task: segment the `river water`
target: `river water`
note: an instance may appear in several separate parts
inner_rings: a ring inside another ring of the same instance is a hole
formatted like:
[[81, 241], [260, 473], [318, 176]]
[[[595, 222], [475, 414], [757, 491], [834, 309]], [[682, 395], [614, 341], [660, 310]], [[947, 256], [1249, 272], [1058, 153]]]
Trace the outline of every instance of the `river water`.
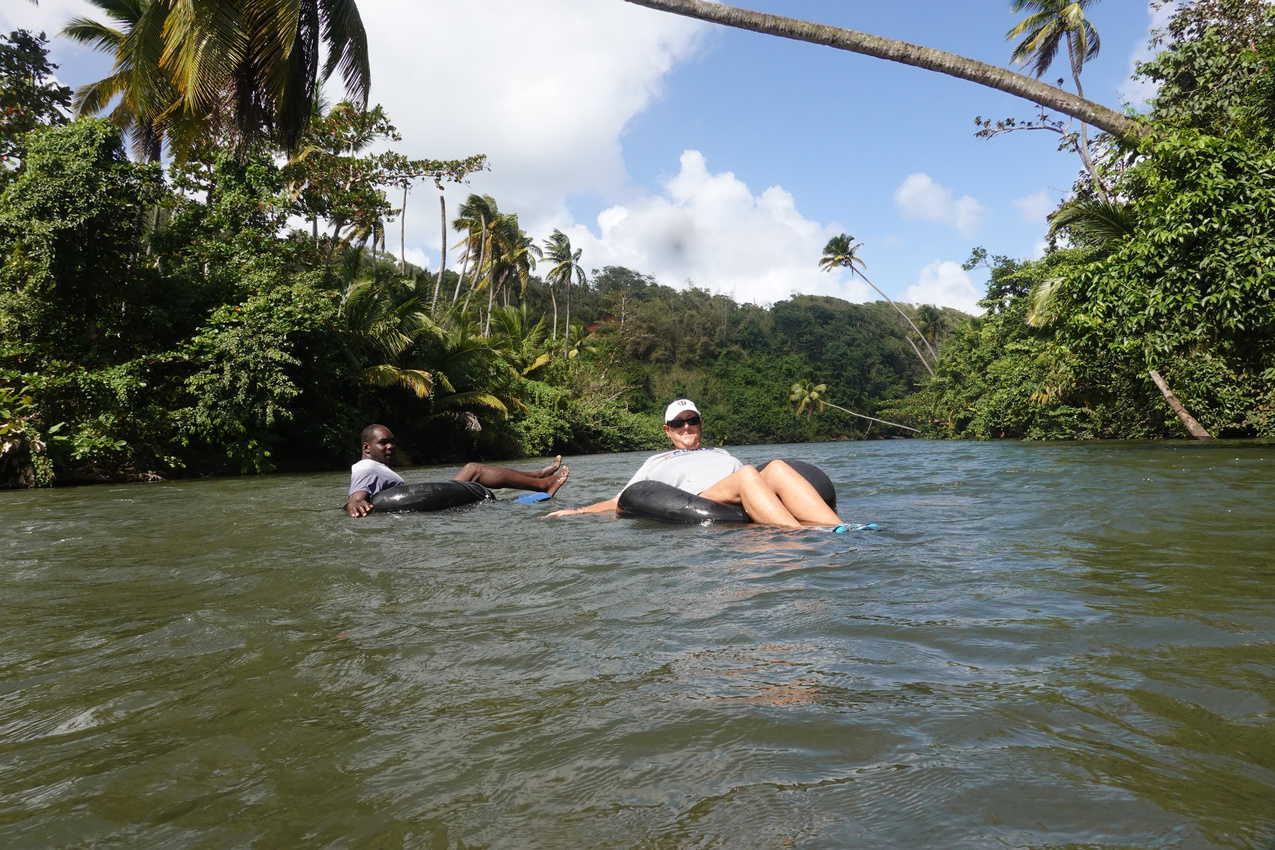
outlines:
[[[1228, 444], [988, 444], [893, 441], [737, 449], [743, 460], [796, 456], [822, 465], [837, 485], [843, 519], [881, 527], [837, 536], [826, 531], [683, 527], [593, 516], [540, 520], [549, 509], [611, 497], [643, 458], [635, 454], [569, 458], [573, 478], [555, 501], [533, 506], [503, 501], [445, 514], [383, 515], [356, 522], [339, 513], [346, 473], [0, 493], [0, 847], [825, 848], [1275, 848], [1275, 559], [1272, 555], [1275, 446]], [[441, 470], [409, 470], [408, 481], [449, 477]]]

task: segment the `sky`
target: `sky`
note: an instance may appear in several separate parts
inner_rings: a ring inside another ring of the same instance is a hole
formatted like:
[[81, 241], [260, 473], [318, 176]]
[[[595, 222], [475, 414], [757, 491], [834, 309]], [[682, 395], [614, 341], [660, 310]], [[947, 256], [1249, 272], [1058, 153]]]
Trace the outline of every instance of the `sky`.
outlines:
[[[857, 239], [869, 278], [893, 299], [977, 312], [988, 272], [960, 268], [975, 247], [1021, 259], [1041, 255], [1047, 215], [1067, 194], [1081, 165], [1075, 155], [1057, 151], [1053, 133], [1017, 132], [986, 141], [974, 137], [974, 117], [1032, 117], [1035, 105], [969, 82], [844, 51], [703, 23], [613, 0], [358, 0], [371, 53], [372, 102], [382, 104], [404, 138], [394, 148], [412, 157], [451, 158], [487, 153], [491, 169], [445, 190], [449, 219], [470, 192], [489, 194], [539, 243], [560, 228], [582, 252], [581, 263], [588, 270], [621, 264], [675, 288], [693, 285], [764, 306], [801, 293], [831, 295], [858, 302], [878, 299], [869, 287], [843, 270], [821, 272], [817, 264], [827, 239], [844, 231]], [[1013, 47], [1004, 35], [1016, 22], [1008, 1], [955, 3], [932, 0], [886, 3], [857, 0], [748, 0], [737, 5], [919, 43], [1005, 66]], [[1166, 18], [1145, 0], [1108, 0], [1090, 5], [1088, 15], [1101, 34], [1102, 51], [1084, 69], [1086, 96], [1109, 106], [1142, 108], [1150, 91], [1130, 79], [1134, 61], [1147, 58], [1148, 31]], [[102, 17], [86, 0], [2, 0], [0, 29], [46, 30], [60, 81], [73, 87], [104, 77], [110, 70], [109, 58], [55, 35], [75, 15]], [[407, 255], [414, 262], [437, 269], [441, 239], [436, 189], [425, 181], [411, 195], [407, 211]], [[1070, 73], [1061, 60], [1044, 77], [1049, 83]]]

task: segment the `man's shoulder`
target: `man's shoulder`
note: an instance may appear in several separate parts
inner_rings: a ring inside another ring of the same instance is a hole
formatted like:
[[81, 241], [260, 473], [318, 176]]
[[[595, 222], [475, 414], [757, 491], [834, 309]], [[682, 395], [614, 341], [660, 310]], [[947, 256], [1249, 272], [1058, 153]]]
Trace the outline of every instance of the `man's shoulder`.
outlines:
[[355, 474], [390, 469], [385, 464], [368, 458], [362, 458], [351, 466], [351, 472]]

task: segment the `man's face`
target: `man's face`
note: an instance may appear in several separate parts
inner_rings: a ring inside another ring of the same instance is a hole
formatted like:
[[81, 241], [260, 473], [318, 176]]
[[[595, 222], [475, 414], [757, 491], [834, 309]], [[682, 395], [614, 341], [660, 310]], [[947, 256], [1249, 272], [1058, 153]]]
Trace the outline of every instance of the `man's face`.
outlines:
[[393, 458], [395, 447], [395, 439], [392, 433], [387, 429], [377, 429], [374, 433], [371, 441], [363, 443], [363, 453], [365, 457], [388, 465]]
[[699, 448], [701, 441], [701, 415], [695, 412], [685, 411], [663, 426], [664, 431], [671, 441], [676, 449], [690, 450]]

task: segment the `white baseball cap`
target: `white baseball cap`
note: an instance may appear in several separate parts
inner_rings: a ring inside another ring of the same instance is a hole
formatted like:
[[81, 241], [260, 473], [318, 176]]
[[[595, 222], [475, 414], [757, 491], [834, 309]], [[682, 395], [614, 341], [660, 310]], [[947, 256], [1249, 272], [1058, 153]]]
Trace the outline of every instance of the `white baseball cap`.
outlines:
[[688, 399], [678, 399], [669, 404], [666, 409], [664, 417], [664, 422], [671, 422], [682, 412], [690, 412], [696, 414], [701, 414], [694, 402]]

